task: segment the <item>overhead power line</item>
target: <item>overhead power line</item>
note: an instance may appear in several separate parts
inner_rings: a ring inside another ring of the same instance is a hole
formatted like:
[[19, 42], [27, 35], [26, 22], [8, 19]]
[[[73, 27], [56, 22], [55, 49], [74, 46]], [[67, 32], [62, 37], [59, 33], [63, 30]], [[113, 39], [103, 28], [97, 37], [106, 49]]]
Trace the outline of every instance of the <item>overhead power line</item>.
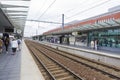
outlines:
[[[78, 5], [83, 5], [84, 6], [88, 5], [92, 5], [96, 3], [96, 2], [100, 2], [102, 0], [97, 1], [97, 0], [95, 2], [88, 4], [83, 4], [87, 1], [84, 1]], [[66, 14], [66, 12], [68, 13], [74, 10], [79, 8], [80, 7], [75, 7], [73, 8], [68, 10], [64, 12], [62, 13]], [[61, 17], [61, 14], [56, 16], [59, 16], [57, 18]], [[64, 16], [66, 16], [65, 14]]]
[[54, 0], [48, 7], [43, 13], [43, 15], [42, 13], [38, 19], [44, 15], [50, 7], [54, 4], [56, 0]]
[[[46, 21], [36, 20], [32, 20], [28, 19], [25, 21], [32, 21], [39, 22], [48, 23], [57, 24], [61, 24], [62, 26], [62, 23], [58, 22]], [[72, 23], [64, 23], [64, 25], [75, 25]]]
[[45, 5], [47, 1], [48, 0], [44, 0], [44, 1], [40, 8], [36, 14], [36, 16], [35, 18], [40, 15], [38, 15], [39, 13]]
[[80, 15], [80, 14], [85, 12], [89, 10], [102, 5], [107, 3], [108, 2], [112, 0], [108, 0], [106, 1], [101, 3], [89, 8], [79, 12], [73, 15], [66, 18], [67, 19], [68, 19], [75, 16]]
[[[96, 2], [100, 2], [102, 0], [97, 1], [97, 0], [95, 2], [88, 4], [83, 4], [86, 3], [86, 0], [84, 1], [80, 4], [79, 5], [85, 6], [95, 4]], [[80, 7], [75, 7], [71, 9], [66, 11], [68, 13], [74, 10], [79, 8]], [[64, 13], [65, 13], [65, 12], [64, 11]]]

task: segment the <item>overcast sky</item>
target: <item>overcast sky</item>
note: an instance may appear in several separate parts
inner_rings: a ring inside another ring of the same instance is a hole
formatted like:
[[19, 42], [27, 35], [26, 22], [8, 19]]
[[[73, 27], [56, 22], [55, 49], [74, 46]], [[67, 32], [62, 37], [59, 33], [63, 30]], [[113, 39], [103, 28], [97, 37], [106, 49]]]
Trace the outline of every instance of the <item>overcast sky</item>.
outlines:
[[[27, 19], [34, 20], [44, 21], [57, 22], [61, 23], [62, 21], [62, 14], [66, 15], [64, 17], [65, 23], [66, 23], [77, 20], [81, 20], [94, 16], [104, 13], [108, 12], [108, 9], [115, 6], [120, 5], [120, 0], [31, 0], [30, 8], [29, 11]], [[27, 21], [26, 24], [24, 34], [24, 36], [28, 36], [28, 37], [30, 36], [42, 34], [42, 33], [55, 28], [60, 27], [61, 24], [45, 23], [41, 22]]]

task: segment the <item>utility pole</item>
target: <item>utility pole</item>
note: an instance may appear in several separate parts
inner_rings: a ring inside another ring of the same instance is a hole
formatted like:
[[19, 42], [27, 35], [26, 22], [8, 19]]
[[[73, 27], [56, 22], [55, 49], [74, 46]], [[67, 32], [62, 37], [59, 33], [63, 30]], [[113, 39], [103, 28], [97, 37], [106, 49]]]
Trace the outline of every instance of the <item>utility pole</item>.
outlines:
[[64, 29], [64, 14], [62, 14], [62, 29]]

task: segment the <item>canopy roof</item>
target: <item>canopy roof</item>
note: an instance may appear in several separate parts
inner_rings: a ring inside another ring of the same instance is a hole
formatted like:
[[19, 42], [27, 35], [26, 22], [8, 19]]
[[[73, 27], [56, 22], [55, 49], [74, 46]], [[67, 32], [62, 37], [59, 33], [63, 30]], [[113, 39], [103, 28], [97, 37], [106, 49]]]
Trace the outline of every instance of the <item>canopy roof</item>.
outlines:
[[[117, 26], [115, 27], [120, 26], [120, 19], [116, 19], [118, 20], [112, 20], [105, 22], [97, 23], [93, 24], [79, 25], [81, 26], [72, 27], [67, 29], [66, 27], [66, 29], [62, 29], [61, 27], [61, 29], [56, 31], [51, 31], [49, 34], [48, 32], [49, 36], [51, 34], [60, 34], [74, 32], [79, 31], [83, 32], [82, 31], [94, 30], [104, 28], [114, 27]], [[46, 33], [46, 35], [47, 35], [47, 34]]]
[[27, 16], [27, 12], [28, 14], [30, 0], [1, 0], [0, 3], [0, 10], [1, 8], [0, 12], [3, 12], [4, 14], [0, 16], [2, 19], [0, 21], [1, 22], [3, 27], [6, 26], [14, 28], [23, 30], [25, 25], [25, 23]]
[[69, 33], [79, 31], [83, 32], [87, 31], [100, 29], [105, 28], [103, 29], [108, 28], [116, 27], [120, 26], [120, 18], [119, 14], [120, 16], [120, 11], [112, 11], [114, 12], [110, 12], [103, 14], [93, 17], [83, 20], [81, 20], [81, 21], [74, 24], [69, 25], [65, 26], [64, 25], [64, 29], [61, 28], [63, 27], [55, 29], [48, 31], [42, 34], [45, 34], [43, 35], [60, 34]]

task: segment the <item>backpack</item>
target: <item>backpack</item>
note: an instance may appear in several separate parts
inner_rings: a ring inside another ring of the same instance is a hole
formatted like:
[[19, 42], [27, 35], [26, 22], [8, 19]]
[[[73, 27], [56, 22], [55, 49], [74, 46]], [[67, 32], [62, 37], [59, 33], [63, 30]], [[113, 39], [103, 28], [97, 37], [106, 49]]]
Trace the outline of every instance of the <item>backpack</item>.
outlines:
[[9, 43], [9, 38], [6, 38], [4, 41], [4, 42], [7, 46]]

